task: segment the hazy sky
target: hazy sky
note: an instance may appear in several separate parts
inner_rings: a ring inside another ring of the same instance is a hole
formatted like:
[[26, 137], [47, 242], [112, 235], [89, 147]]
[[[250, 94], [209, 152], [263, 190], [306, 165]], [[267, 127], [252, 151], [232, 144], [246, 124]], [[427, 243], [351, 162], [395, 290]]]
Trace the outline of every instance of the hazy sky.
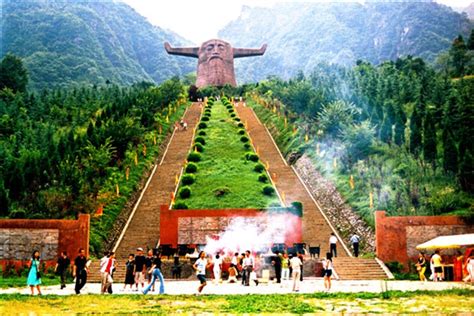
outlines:
[[[229, 22], [238, 18], [242, 5], [255, 6], [271, 6], [276, 3], [281, 2], [331, 2], [322, 0], [198, 0], [173, 0], [169, 1], [153, 0], [122, 0], [131, 6], [139, 13], [147, 18], [152, 24], [169, 29], [188, 39], [198, 44], [206, 40], [217, 36], [217, 32]], [[455, 7], [466, 7], [474, 0], [436, 0], [438, 2]], [[356, 2], [354, 0], [345, 2]]]

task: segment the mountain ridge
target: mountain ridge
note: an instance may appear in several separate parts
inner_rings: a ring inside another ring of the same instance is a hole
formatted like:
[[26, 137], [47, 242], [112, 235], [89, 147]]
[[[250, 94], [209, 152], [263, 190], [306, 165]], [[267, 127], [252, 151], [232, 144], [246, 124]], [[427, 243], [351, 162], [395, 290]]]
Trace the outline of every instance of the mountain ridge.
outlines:
[[142, 81], [161, 82], [173, 76], [186, 74], [194, 70], [194, 64], [188, 60], [167, 55], [162, 44], [165, 40], [185, 45], [188, 41], [173, 33], [153, 25], [125, 3], [108, 1], [96, 2], [53, 2], [17, 3], [8, 1], [2, 3], [3, 18], [1, 40], [3, 44], [0, 54], [2, 56], [9, 52], [17, 55], [23, 59], [30, 73], [31, 87], [35, 89], [50, 87], [63, 87], [82, 83], [103, 84], [108, 82], [127, 85]]
[[376, 64], [386, 60], [394, 60], [400, 57], [411, 55], [434, 61], [437, 55], [450, 47], [452, 40], [460, 33], [467, 36], [474, 24], [464, 15], [455, 12], [446, 6], [431, 2], [421, 3], [311, 3], [299, 4], [289, 3], [276, 5], [270, 8], [256, 8], [244, 7], [239, 18], [231, 22], [219, 32], [219, 37], [230, 42], [235, 46], [255, 46], [264, 42], [268, 42], [268, 50], [262, 58], [236, 62], [237, 76], [248, 81], [258, 81], [270, 75], [277, 75], [287, 79], [301, 70], [309, 73], [320, 61], [345, 65], [353, 65], [359, 58]]

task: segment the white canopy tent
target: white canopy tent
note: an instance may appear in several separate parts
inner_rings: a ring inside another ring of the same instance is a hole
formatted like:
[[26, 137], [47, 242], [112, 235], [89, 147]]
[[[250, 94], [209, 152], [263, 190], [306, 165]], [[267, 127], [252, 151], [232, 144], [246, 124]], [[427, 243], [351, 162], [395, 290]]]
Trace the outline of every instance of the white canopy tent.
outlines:
[[460, 235], [439, 236], [424, 243], [418, 245], [415, 249], [422, 250], [446, 249], [454, 249], [464, 247], [474, 246], [474, 234], [464, 234]]

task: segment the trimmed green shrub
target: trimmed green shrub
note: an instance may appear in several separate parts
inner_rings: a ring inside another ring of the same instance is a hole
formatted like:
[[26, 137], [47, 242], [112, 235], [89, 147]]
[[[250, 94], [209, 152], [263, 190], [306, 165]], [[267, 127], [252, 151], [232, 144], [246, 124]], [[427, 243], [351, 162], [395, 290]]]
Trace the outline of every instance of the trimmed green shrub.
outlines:
[[179, 191], [179, 196], [184, 199], [187, 198], [189, 198], [191, 195], [191, 188], [189, 186], [186, 186], [182, 187]]
[[266, 185], [265, 187], [264, 185], [262, 192], [263, 190], [263, 194], [270, 196], [274, 194], [275, 193], [275, 189], [270, 185]]
[[245, 155], [245, 157], [246, 159], [251, 161], [256, 162], [259, 160], [259, 156], [255, 153], [251, 152], [247, 152]]
[[210, 120], [211, 119], [207, 116], [203, 116], [201, 119], [202, 122], [206, 122]]
[[196, 151], [200, 153], [204, 151], [204, 146], [200, 143], [194, 143], [193, 147], [197, 150]]
[[239, 122], [241, 121], [241, 119], [237, 117], [236, 118], [235, 116], [234, 121]]
[[258, 177], [258, 181], [264, 183], [265, 183], [269, 180], [268, 179], [267, 175], [262, 173], [262, 175], [261, 173]]
[[179, 202], [173, 205], [173, 209], [184, 210], [184, 209], [188, 209], [188, 207], [186, 203], [182, 202]]
[[199, 136], [195, 138], [195, 143], [202, 143], [200, 144], [205, 145], [205, 139], [203, 137]]
[[247, 143], [248, 141], [249, 143], [249, 138], [247, 136], [243, 136], [240, 138], [241, 142]]
[[198, 132], [198, 135], [202, 136], [206, 136], [206, 132], [203, 130], [202, 130]]
[[185, 171], [188, 173], [193, 173], [197, 172], [197, 168], [198, 169], [196, 164], [192, 162], [189, 162], [186, 166]]
[[190, 152], [188, 155], [187, 160], [191, 162], [199, 162], [201, 159], [201, 154], [198, 152]]
[[237, 126], [241, 128], [244, 128], [244, 124], [240, 122], [240, 124], [239, 122]]
[[245, 149], [247, 150], [251, 148], [251, 145], [249, 143], [245, 143], [244, 146]]
[[259, 163], [257, 163], [254, 168], [254, 171], [259, 172], [259, 173], [263, 171], [264, 169], [265, 171], [265, 166], [263, 164]]
[[228, 104], [227, 106], [226, 104], [226, 108], [229, 110], [233, 109], [232, 105]]
[[229, 109], [228, 111], [230, 114], [234, 114], [234, 110], [233, 109]]
[[236, 116], [235, 112], [234, 114], [233, 112], [230, 116], [231, 118], [235, 118]]
[[243, 129], [239, 129], [238, 132], [238, 134], [243, 135], [245, 135], [245, 130]]
[[193, 174], [189, 174], [185, 173], [187, 174], [183, 174], [182, 179], [181, 181], [183, 185], [190, 185], [194, 183], [195, 181], [195, 175]]
[[200, 129], [204, 129], [207, 128], [207, 124], [205, 122], [201, 122], [198, 124], [198, 128]]

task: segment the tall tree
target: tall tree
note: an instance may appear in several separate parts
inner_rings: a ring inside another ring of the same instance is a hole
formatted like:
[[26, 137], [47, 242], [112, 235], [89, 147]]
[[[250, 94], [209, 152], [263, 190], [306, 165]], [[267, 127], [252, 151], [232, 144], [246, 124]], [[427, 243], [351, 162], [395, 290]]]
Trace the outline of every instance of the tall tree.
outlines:
[[415, 105], [411, 118], [410, 123], [410, 150], [414, 155], [418, 156], [422, 143], [422, 126], [423, 108], [422, 104]]
[[452, 68], [453, 66], [453, 76], [457, 77], [464, 76], [465, 70], [467, 59], [467, 47], [462, 35], [459, 35], [453, 42], [449, 52], [450, 53]]
[[423, 124], [423, 156], [425, 160], [431, 163], [436, 167], [437, 147], [436, 126], [433, 113], [428, 107], [425, 112], [425, 116]]
[[23, 64], [22, 60], [18, 57], [12, 54], [8, 53], [2, 60], [0, 63], [0, 90], [5, 88], [9, 88], [16, 92], [25, 92], [28, 82], [28, 74], [26, 69]]

